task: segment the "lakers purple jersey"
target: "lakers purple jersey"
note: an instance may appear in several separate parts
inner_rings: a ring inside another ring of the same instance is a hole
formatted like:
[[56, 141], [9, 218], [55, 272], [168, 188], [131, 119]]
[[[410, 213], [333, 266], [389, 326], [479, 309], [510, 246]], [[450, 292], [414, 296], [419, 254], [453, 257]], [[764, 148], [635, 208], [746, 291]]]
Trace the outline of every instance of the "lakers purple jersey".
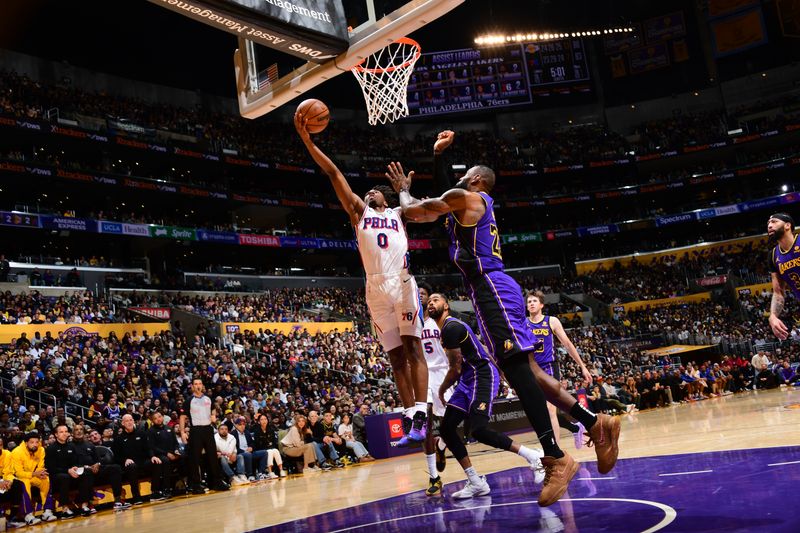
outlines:
[[449, 252], [450, 258], [467, 279], [493, 271], [503, 270], [503, 265], [499, 233], [494, 213], [493, 199], [487, 194], [483, 192], [479, 192], [486, 205], [485, 212], [475, 225], [462, 225], [451, 212], [448, 216], [446, 225], [450, 240]]
[[471, 328], [461, 320], [448, 316], [441, 330], [441, 336], [442, 344], [445, 349], [460, 349], [463, 359], [462, 372], [459, 378], [459, 383], [469, 384], [473, 383], [480, 378], [487, 379], [492, 377], [492, 359], [486, 351]]
[[545, 315], [541, 322], [534, 323], [528, 317], [527, 324], [533, 334], [536, 338], [537, 343], [534, 352], [535, 361], [540, 364], [553, 362], [555, 359], [553, 336], [553, 332], [549, 322], [549, 316]]
[[800, 244], [798, 244], [796, 235], [794, 242], [788, 251], [781, 250], [780, 245], [776, 245], [771, 254], [771, 270], [778, 274], [779, 278], [788, 286], [796, 298], [800, 299]]

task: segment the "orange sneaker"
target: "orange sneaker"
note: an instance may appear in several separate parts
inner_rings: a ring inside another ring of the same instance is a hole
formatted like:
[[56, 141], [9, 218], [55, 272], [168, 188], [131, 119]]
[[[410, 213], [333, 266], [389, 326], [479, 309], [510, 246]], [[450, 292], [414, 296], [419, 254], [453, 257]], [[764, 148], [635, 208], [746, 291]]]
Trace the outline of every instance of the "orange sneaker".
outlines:
[[595, 447], [597, 459], [597, 469], [599, 473], [605, 474], [611, 471], [614, 467], [616, 463], [619, 451], [618, 443], [621, 427], [619, 417], [614, 417], [604, 414], [597, 414], [598, 420], [588, 431], [590, 439], [587, 445]]
[[563, 457], [558, 459], [551, 456], [542, 457], [541, 460], [545, 473], [542, 490], [538, 499], [539, 506], [546, 507], [558, 501], [561, 496], [565, 493], [571, 480], [578, 471], [580, 465], [571, 456], [565, 453]]

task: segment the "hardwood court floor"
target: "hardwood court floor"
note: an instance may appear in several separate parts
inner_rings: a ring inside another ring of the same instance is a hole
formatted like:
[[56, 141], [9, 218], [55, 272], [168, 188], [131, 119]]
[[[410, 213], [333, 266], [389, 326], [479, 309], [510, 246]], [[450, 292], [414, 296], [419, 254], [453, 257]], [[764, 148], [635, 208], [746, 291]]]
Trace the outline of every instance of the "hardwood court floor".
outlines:
[[[180, 498], [168, 502], [149, 504], [120, 513], [104, 512], [89, 518], [53, 523], [39, 528], [79, 531], [108, 531], [135, 530], [139, 532], [176, 533], [182, 531], [200, 532], [211, 531], [230, 533], [243, 532], [424, 489], [428, 482], [423, 454], [417, 454], [324, 473], [312, 474], [236, 488], [230, 492]], [[619, 458], [630, 458], [796, 445], [800, 444], [800, 389], [746, 393], [623, 416]], [[468, 447], [476, 468], [482, 475], [526, 465], [521, 458], [512, 454], [489, 449], [481, 444]], [[562, 430], [562, 446], [578, 460], [588, 462], [595, 460], [593, 449], [575, 450], [570, 434]], [[445, 483], [464, 480], [463, 472], [451, 458], [442, 477]], [[520, 443], [533, 444], [535, 437], [531, 432], [515, 436]], [[532, 497], [539, 493], [535, 488]]]

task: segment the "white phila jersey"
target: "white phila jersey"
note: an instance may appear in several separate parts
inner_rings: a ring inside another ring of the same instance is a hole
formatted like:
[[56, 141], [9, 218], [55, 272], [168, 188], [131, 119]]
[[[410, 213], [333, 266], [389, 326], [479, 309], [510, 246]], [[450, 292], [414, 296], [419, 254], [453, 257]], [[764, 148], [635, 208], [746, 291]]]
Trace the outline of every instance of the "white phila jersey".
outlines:
[[433, 372], [439, 370], [447, 370], [450, 366], [444, 349], [441, 343], [441, 334], [440, 329], [434, 319], [427, 317], [424, 321], [422, 330], [421, 343], [429, 372]]
[[408, 268], [408, 240], [401, 216], [401, 209], [386, 208], [383, 212], [379, 212], [371, 207], [367, 206], [356, 228], [357, 242], [365, 272], [369, 275], [393, 273]]

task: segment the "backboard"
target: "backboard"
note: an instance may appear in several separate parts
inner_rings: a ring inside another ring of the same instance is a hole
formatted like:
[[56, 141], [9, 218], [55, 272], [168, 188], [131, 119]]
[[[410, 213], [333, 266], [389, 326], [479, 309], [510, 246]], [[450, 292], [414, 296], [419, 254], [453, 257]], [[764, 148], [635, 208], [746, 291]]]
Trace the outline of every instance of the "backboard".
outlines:
[[[465, 0], [409, 0], [404, 2], [381, 0], [346, 0], [347, 8], [362, 2], [363, 7], [355, 17], [348, 17], [357, 24], [349, 30], [349, 48], [344, 52], [321, 62], [319, 56], [285, 73], [279, 71], [278, 65], [273, 62], [260, 61], [256, 44], [239, 36], [239, 46], [234, 55], [235, 72], [240, 113], [243, 117], [254, 119], [272, 111], [326, 81], [353, 68], [365, 58], [400, 38], [406, 36], [449, 12]], [[388, 13], [385, 5], [393, 6], [399, 3], [403, 4]]]

